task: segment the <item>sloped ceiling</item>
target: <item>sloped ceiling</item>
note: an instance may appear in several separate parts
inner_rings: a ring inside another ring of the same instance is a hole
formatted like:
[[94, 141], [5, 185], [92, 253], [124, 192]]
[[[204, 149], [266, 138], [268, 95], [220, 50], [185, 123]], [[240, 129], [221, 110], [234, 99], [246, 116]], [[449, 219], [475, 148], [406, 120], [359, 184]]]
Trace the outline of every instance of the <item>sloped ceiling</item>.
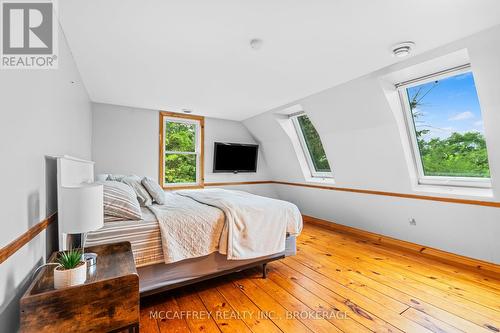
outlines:
[[[207, 1], [125, 0], [65, 0], [59, 2], [60, 21], [92, 101], [130, 106], [177, 111], [188, 108], [207, 116], [241, 120], [365, 74], [396, 62], [390, 51], [392, 44], [407, 40], [417, 42], [417, 54], [500, 23], [500, 1], [496, 0], [309, 0], [265, 0], [250, 1], [220, 0]], [[265, 42], [258, 52], [250, 48], [248, 41], [253, 38], [260, 38]]]
[[[307, 113], [319, 133], [334, 176], [335, 186], [339, 187], [434, 196], [452, 196], [470, 199], [500, 201], [500, 195], [500, 99], [498, 89], [500, 78], [500, 26], [420, 55], [396, 66], [392, 66], [297, 101]], [[463, 49], [468, 50], [481, 105], [481, 111], [484, 122], [490, 169], [493, 185], [492, 196], [474, 196], [469, 192], [455, 191], [450, 188], [416, 188], [406, 161], [406, 153], [403, 144], [405, 134], [401, 134], [394, 112], [403, 112], [399, 109], [393, 110], [384, 92], [381, 76], [385, 75], [396, 67], [405, 68], [414, 63], [421, 63]], [[325, 219], [346, 225], [484, 260], [500, 264], [500, 243], [497, 238], [500, 233], [500, 209], [468, 205], [451, 204], [384, 196], [351, 193], [313, 188], [277, 185], [278, 198], [297, 204], [303, 214]], [[306, 182], [291, 140], [277, 121], [284, 116], [273, 110], [243, 121], [257, 141], [262, 143], [262, 151], [273, 180], [301, 183]], [[413, 217], [418, 225], [412, 226], [408, 222]]]

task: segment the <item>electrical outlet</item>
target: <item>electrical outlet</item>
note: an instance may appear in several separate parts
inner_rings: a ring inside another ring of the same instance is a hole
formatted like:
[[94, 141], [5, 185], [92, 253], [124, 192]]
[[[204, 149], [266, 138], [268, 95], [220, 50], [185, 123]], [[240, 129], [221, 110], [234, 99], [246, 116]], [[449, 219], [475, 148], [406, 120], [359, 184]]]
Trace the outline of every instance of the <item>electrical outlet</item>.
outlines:
[[412, 226], [416, 226], [417, 222], [416, 222], [415, 218], [410, 218], [409, 220], [409, 224]]

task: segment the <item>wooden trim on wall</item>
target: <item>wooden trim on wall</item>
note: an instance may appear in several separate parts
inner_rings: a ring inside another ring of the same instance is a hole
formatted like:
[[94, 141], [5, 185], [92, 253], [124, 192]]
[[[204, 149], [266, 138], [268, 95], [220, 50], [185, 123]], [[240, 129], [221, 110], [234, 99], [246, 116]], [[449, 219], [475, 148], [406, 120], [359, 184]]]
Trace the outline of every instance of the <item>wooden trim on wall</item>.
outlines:
[[22, 247], [37, 236], [40, 232], [46, 229], [50, 225], [55, 222], [57, 217], [57, 213], [54, 213], [44, 220], [40, 222], [33, 226], [20, 236], [13, 241], [8, 244], [4, 247], [0, 249], [0, 264], [2, 263]]
[[228, 186], [247, 185], [268, 184], [272, 184], [274, 182], [272, 181], [241, 181], [237, 182], [213, 182], [205, 183], [205, 186]]
[[[204, 141], [205, 133], [204, 135], [205, 121], [204, 123], [205, 118], [202, 116], [187, 114], [173, 113], [175, 112], [159, 111], [159, 175], [158, 181], [162, 188], [166, 190], [175, 190], [191, 188], [204, 188]], [[164, 165], [163, 161], [164, 151], [164, 117], [168, 117], [186, 119], [194, 120], [199, 121], [200, 125], [200, 133], [201, 137], [200, 148], [200, 178], [198, 184], [189, 185], [169, 186], [165, 186], [164, 181]]]
[[243, 185], [266, 184], [275, 184], [317, 189], [337, 191], [384, 196], [397, 197], [401, 198], [422, 200], [442, 202], [471, 205], [484, 206], [496, 208], [500, 208], [500, 202], [466, 199], [443, 197], [422, 195], [402, 193], [380, 191], [359, 189], [347, 188], [324, 185], [309, 184], [301, 183], [268, 180], [266, 181], [220, 182], [205, 183], [205, 186], [220, 186]]
[[500, 271], [500, 265], [456, 254], [406, 241], [400, 240], [387, 236], [362, 230], [306, 215], [303, 215], [303, 222], [313, 224], [331, 230], [338, 232], [352, 235], [372, 241], [375, 243], [408, 251], [446, 263], [459, 266], [478, 271], [486, 275], [499, 277]]
[[444, 202], [462, 204], [484, 206], [500, 208], [500, 202], [475, 200], [455, 198], [432, 196], [412, 194], [369, 190], [348, 188], [338, 187], [326, 185], [321, 185], [298, 183], [279, 181], [272, 181], [272, 183], [277, 184], [302, 187], [336, 191], [347, 192], [385, 196], [413, 199], [432, 201]]

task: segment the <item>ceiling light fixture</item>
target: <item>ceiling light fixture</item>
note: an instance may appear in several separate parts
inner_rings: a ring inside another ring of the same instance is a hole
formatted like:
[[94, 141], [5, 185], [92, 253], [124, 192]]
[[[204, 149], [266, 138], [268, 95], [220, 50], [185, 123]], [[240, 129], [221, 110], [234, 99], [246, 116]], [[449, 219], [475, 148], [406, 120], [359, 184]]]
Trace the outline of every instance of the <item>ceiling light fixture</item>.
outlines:
[[406, 41], [408, 42], [403, 42], [393, 46], [392, 51], [394, 56], [399, 57], [405, 57], [409, 55], [415, 45], [415, 43], [410, 41]]
[[250, 40], [250, 45], [252, 49], [257, 50], [261, 49], [263, 44], [263, 41], [260, 39], [255, 38]]

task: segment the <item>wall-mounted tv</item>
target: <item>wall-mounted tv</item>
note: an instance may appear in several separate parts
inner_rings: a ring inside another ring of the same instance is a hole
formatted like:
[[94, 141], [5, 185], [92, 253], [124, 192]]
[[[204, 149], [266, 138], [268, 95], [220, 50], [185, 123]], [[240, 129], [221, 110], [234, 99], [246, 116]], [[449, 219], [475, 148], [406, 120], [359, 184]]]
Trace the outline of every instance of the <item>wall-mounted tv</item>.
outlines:
[[256, 172], [257, 168], [258, 145], [254, 144], [246, 144], [230, 143], [214, 142], [214, 156], [213, 173], [226, 173], [230, 172], [232, 173], [247, 172]]

